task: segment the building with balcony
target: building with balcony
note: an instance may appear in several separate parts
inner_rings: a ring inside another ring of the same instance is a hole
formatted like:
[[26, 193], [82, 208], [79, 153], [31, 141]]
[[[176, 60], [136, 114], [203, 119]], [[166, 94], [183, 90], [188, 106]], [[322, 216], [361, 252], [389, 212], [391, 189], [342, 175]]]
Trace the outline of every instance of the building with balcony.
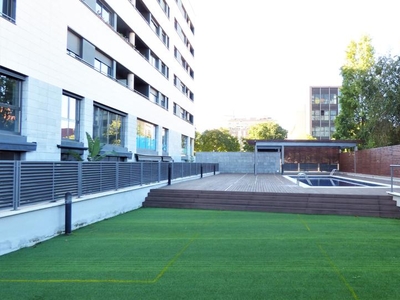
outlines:
[[136, 160], [137, 154], [156, 158], [169, 157], [176, 161], [188, 161], [192, 155], [195, 134], [194, 119], [194, 48], [194, 15], [188, 0], [45, 0], [37, 1], [15, 0], [2, 0], [0, 19], [0, 160], [56, 161], [81, 159], [85, 160], [88, 155], [88, 145], [87, 134], [103, 143], [102, 153], [106, 155], [105, 160], [122, 161]]
[[310, 122], [311, 128], [311, 136], [319, 140], [328, 140], [332, 139], [333, 134], [335, 131], [335, 119], [339, 112], [339, 108], [338, 99], [340, 91], [339, 87], [310, 87], [310, 112], [311, 118]]

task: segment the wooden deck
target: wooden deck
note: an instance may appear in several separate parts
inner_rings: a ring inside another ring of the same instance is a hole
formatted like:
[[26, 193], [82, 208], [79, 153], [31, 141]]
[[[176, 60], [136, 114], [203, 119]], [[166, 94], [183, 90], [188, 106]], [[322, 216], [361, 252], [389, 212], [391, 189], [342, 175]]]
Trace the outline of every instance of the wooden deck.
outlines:
[[[357, 175], [339, 174], [345, 176], [388, 185], [383, 187], [302, 187], [281, 175], [269, 174], [220, 174], [214, 176], [210, 176], [199, 179], [182, 182], [151, 191], [143, 204], [144, 207], [163, 207], [213, 209], [243, 210], [314, 214], [332, 214], [400, 218], [400, 209], [387, 193], [390, 189], [390, 178], [376, 177], [368, 177]], [[395, 185], [394, 192], [400, 192], [400, 186]]]

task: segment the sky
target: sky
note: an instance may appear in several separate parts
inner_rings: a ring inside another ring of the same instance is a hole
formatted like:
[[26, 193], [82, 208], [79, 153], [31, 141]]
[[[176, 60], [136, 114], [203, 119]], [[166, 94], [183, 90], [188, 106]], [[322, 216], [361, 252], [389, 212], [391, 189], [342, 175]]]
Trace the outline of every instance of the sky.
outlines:
[[247, 0], [189, 0], [195, 12], [195, 68], [195, 123], [197, 131], [202, 132], [207, 129], [227, 127], [227, 119], [234, 117], [246, 118], [255, 117], [270, 117], [290, 132], [297, 126], [303, 129], [305, 122], [301, 122], [309, 99], [309, 86], [341, 86], [340, 67], [344, 64], [346, 48], [352, 40], [357, 41], [364, 35], [370, 35], [377, 56], [400, 54], [400, 19], [398, 15], [400, 8], [400, 0]]

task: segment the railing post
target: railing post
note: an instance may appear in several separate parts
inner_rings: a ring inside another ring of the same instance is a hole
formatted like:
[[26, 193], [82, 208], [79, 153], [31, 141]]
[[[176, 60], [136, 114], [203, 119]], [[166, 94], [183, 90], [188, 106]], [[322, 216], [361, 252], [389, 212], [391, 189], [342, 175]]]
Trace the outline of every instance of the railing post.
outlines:
[[214, 163], [213, 168], [213, 175], [217, 174], [216, 173], [216, 166]]
[[83, 190], [83, 162], [78, 162], [78, 193], [77, 197], [80, 198], [82, 196]]
[[21, 178], [21, 162], [19, 161], [15, 161], [14, 164], [14, 171], [13, 186], [14, 190], [13, 197], [13, 210], [17, 210], [20, 204], [20, 198]]
[[393, 167], [394, 166], [390, 165], [390, 169], [391, 179], [391, 192], [393, 192]]
[[68, 191], [65, 195], [65, 235], [69, 235], [71, 233], [72, 207], [72, 194], [69, 192]]
[[201, 163], [200, 170], [200, 178], [203, 178], [203, 166]]
[[171, 163], [168, 163], [168, 185], [171, 185], [171, 178], [172, 174], [171, 170], [172, 172]]
[[116, 175], [115, 173], [116, 181], [115, 190], [118, 190], [119, 188], [119, 166], [120, 162], [116, 162], [116, 170], [115, 168]]

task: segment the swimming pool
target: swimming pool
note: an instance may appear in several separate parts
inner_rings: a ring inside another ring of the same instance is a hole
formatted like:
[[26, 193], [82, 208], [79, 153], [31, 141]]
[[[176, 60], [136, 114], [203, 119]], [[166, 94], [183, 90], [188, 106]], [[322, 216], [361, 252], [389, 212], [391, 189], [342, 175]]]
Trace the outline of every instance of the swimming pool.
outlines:
[[376, 183], [374, 182], [351, 179], [343, 177], [327, 175], [306, 175], [308, 176], [300, 175], [294, 175], [290, 176], [285, 176], [292, 181], [301, 183], [298, 185], [305, 187], [347, 187], [387, 187], [387, 185]]

